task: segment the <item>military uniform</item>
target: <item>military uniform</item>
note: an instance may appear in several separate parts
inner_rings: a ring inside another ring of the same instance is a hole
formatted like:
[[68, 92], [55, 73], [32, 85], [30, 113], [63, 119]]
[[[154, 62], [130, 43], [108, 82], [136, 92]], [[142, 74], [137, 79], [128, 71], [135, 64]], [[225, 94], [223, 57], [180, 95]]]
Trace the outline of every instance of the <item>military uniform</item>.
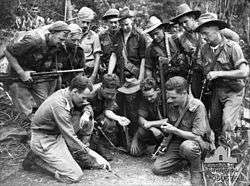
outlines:
[[104, 71], [103, 74], [107, 73], [109, 62], [110, 57], [112, 53], [113, 51], [114, 53], [114, 49], [112, 41], [116, 38], [114, 38], [116, 32], [112, 31], [108, 29], [99, 34], [100, 41], [101, 45], [102, 52], [101, 59], [101, 65]]
[[[210, 125], [217, 135], [220, 135], [221, 131], [224, 133], [231, 132], [240, 124], [241, 106], [243, 97], [243, 93], [245, 84], [243, 79], [236, 79], [219, 78], [212, 80], [211, 84], [212, 94], [210, 112]], [[212, 60], [214, 55], [218, 54], [220, 52], [219, 56], [216, 61], [214, 67], [213, 71], [228, 71], [235, 70], [239, 69], [239, 66], [244, 63], [247, 64], [242, 51], [240, 47], [236, 42], [229, 40], [222, 36], [222, 41], [217, 48], [213, 49], [207, 44], [204, 45], [201, 51], [201, 58], [202, 62], [201, 64], [204, 68], [205, 74], [209, 73], [210, 67], [214, 63]]]
[[[37, 71], [35, 72], [51, 71], [51, 69], [56, 69], [56, 55], [57, 47], [48, 47], [48, 34], [42, 35], [35, 31], [33, 31], [26, 35], [18, 42], [8, 45], [6, 49], [10, 54], [16, 58], [20, 66], [26, 71]], [[10, 95], [13, 99], [13, 102], [20, 112], [22, 112], [27, 115], [31, 114], [34, 107], [39, 107], [42, 102], [52, 93], [53, 93], [55, 89], [56, 83], [55, 81], [46, 82], [36, 83], [29, 85], [27, 85], [22, 82], [16, 82], [12, 83], [8, 86]], [[11, 75], [17, 76], [16, 72], [11, 68]]]
[[[76, 182], [80, 180], [83, 175], [82, 169], [84, 165], [83, 159], [78, 159], [85, 156], [86, 160], [91, 158], [86, 158], [88, 149], [87, 144], [85, 144], [77, 137], [76, 133], [80, 131], [87, 135], [91, 135], [93, 128], [94, 122], [85, 122], [81, 130], [79, 124], [81, 113], [77, 111], [72, 102], [69, 93], [69, 88], [59, 90], [53, 94], [47, 99], [44, 102], [35, 113], [31, 126], [31, 141], [30, 143], [31, 149], [35, 154], [37, 159], [41, 159], [44, 163], [42, 167], [54, 174], [56, 178], [62, 181], [67, 182]], [[92, 112], [90, 106], [83, 108], [83, 112], [87, 110], [88, 111]], [[79, 163], [76, 162], [75, 157]]]
[[[61, 47], [60, 51], [58, 53], [58, 65], [61, 70], [65, 70], [80, 69], [82, 68], [83, 70], [85, 67], [85, 61], [84, 52], [82, 48], [73, 44], [67, 43], [66, 43], [65, 47]], [[78, 74], [74, 73], [68, 73], [62, 75], [62, 84], [65, 88], [66, 87], [70, 84], [70, 81]]]
[[86, 62], [85, 64], [86, 66], [86, 75], [91, 75], [93, 71], [94, 67], [94, 58], [95, 60], [94, 54], [97, 53], [102, 53], [101, 46], [98, 34], [91, 30], [89, 30], [87, 34], [84, 36], [83, 37], [80, 43], [80, 48], [81, 46], [84, 51], [85, 58]]
[[[207, 147], [206, 143], [199, 143], [195, 141], [185, 139], [177, 135], [173, 135], [168, 147], [167, 151], [162, 155], [158, 156], [154, 163], [153, 172], [158, 175], [164, 175], [171, 174], [179, 170], [189, 162], [191, 165], [191, 172], [201, 172], [201, 154], [203, 150]], [[180, 130], [192, 132], [194, 134], [201, 137], [205, 140], [209, 136], [211, 131], [208, 122], [205, 108], [201, 101], [190, 96], [188, 96], [188, 100], [186, 106], [188, 109], [185, 113], [178, 127]], [[178, 108], [173, 108], [168, 106], [167, 113], [167, 118], [169, 119], [169, 123], [174, 125], [180, 116]]]
[[[123, 35], [122, 29], [115, 34], [113, 42], [114, 48], [117, 58], [117, 63], [116, 67], [115, 72], [119, 77], [122, 83], [123, 81], [124, 83], [124, 78], [130, 76], [130, 77], [134, 77], [138, 79], [140, 71], [141, 59], [145, 58], [146, 42], [144, 35], [138, 31], [134, 28], [133, 28], [127, 41], [125, 45]], [[125, 62], [124, 57], [125, 54], [128, 62]]]
[[158, 85], [160, 82], [159, 57], [165, 57], [169, 59], [170, 61], [172, 58], [172, 62], [164, 65], [164, 77], [166, 81], [167, 80], [171, 77], [179, 75], [178, 76], [187, 77], [187, 66], [188, 66], [186, 61], [185, 56], [180, 53], [180, 44], [178, 43], [178, 39], [175, 35], [171, 35], [165, 32], [165, 36], [163, 41], [159, 44], [153, 41], [149, 46], [147, 49], [146, 54], [146, 60], [145, 64], [146, 68], [147, 68], [152, 71], [153, 76], [157, 81]]
[[[137, 136], [138, 144], [138, 151], [133, 153], [133, 155], [138, 156], [144, 153], [147, 148], [148, 145], [156, 145], [158, 146], [161, 142], [163, 138], [163, 135], [160, 129], [154, 127], [150, 129], [144, 129], [143, 127], [139, 126], [139, 127], [137, 130], [135, 135]], [[161, 119], [160, 108], [161, 105], [159, 96], [158, 94], [158, 98], [153, 102], [155, 103], [148, 102], [148, 101], [144, 99], [139, 103], [138, 116], [138, 117], [142, 117], [148, 121], [152, 121], [159, 120]], [[158, 135], [155, 134], [157, 133]]]

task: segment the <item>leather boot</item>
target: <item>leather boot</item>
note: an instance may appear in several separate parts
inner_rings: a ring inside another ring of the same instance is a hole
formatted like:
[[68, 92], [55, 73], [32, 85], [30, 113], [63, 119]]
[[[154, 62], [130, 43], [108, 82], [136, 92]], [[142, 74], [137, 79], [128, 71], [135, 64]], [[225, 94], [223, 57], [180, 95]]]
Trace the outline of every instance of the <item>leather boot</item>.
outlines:
[[192, 186], [203, 186], [204, 185], [202, 179], [203, 181], [202, 177], [202, 173], [198, 171], [192, 171], [191, 174], [191, 182]]

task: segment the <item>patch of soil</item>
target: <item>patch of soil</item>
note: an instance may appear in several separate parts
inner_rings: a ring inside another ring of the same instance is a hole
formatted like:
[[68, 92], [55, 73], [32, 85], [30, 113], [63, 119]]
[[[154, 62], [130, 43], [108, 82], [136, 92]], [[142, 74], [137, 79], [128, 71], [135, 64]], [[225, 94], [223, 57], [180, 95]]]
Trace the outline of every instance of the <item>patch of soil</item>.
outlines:
[[[101, 186], [108, 185], [155, 185], [159, 186], [162, 185], [166, 186], [179, 185], [187, 186], [190, 185], [190, 177], [187, 169], [169, 176], [157, 176], [152, 173], [151, 168], [153, 161], [148, 156], [146, 157], [137, 158], [115, 152], [112, 152], [114, 156], [114, 159], [111, 163], [113, 173], [103, 170], [84, 170], [85, 174], [81, 182], [73, 185], [103, 185]], [[1, 185], [62, 185], [62, 183], [58, 182], [52, 177], [40, 172], [28, 172], [23, 170], [21, 165], [21, 161], [19, 161], [15, 164], [6, 163], [10, 166], [5, 166], [4, 171], [4, 177], [1, 182]]]

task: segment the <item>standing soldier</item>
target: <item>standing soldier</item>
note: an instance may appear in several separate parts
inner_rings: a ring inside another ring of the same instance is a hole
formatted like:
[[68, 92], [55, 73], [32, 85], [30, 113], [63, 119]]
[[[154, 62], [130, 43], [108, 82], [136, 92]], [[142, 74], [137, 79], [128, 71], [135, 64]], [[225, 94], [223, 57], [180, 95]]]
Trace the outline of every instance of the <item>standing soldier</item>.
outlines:
[[209, 81], [209, 87], [212, 92], [212, 96], [210, 110], [210, 126], [215, 132], [217, 139], [221, 134], [221, 140], [229, 145], [234, 145], [232, 138], [232, 135], [236, 127], [240, 125], [241, 108], [245, 84], [243, 79], [247, 77], [249, 70], [248, 63], [244, 57], [242, 50], [238, 43], [227, 39], [219, 31], [229, 26], [226, 23], [216, 18], [214, 14], [206, 13], [199, 18], [199, 25], [196, 29], [207, 43], [201, 48], [201, 64], [204, 69], [204, 74], [206, 74], [207, 81]]
[[43, 101], [47, 98], [48, 95], [54, 91], [55, 86], [51, 86], [56, 83], [53, 83], [44, 81], [39, 83], [34, 81], [31, 76], [32, 72], [38, 72], [49, 71], [57, 68], [56, 54], [58, 47], [62, 45], [62, 42], [64, 42], [68, 34], [69, 30], [68, 26], [65, 22], [59, 21], [51, 25], [48, 29], [49, 33], [43, 34], [39, 33], [39, 31], [32, 31], [26, 35], [18, 42], [11, 44], [6, 47], [5, 54], [9, 62], [11, 69], [10, 74], [16, 76], [20, 78], [21, 82], [15, 82], [8, 85], [9, 92], [13, 100], [13, 102], [20, 112], [22, 112], [27, 116], [31, 114], [34, 107], [39, 107]]
[[86, 67], [85, 71], [87, 76], [90, 76], [91, 81], [94, 82], [96, 80], [100, 63], [101, 47], [99, 38], [98, 34], [91, 30], [90, 29], [91, 23], [94, 19], [95, 15], [95, 12], [91, 9], [87, 7], [83, 7], [79, 10], [78, 15], [78, 24], [82, 29], [83, 36], [82, 37], [80, 45], [83, 48], [85, 56], [86, 63]]
[[[58, 54], [58, 61], [60, 64], [60, 69], [63, 70], [81, 69], [81, 67], [84, 71], [85, 64], [85, 60], [84, 53], [83, 49], [79, 46], [82, 35], [82, 29], [76, 24], [71, 24], [69, 25], [69, 29], [71, 30], [66, 41], [65, 40], [65, 45], [61, 47], [61, 49]], [[66, 74], [62, 74], [62, 84], [65, 88], [66, 87], [70, 84], [70, 82], [78, 73], [70, 73]]]
[[[194, 32], [195, 29], [198, 25], [197, 20], [201, 14], [201, 11], [197, 10], [192, 10], [186, 3], [179, 5], [176, 9], [176, 16], [170, 20], [173, 21], [171, 22], [178, 23], [182, 28], [183, 26], [184, 32], [180, 35], [179, 39], [182, 47], [189, 58], [190, 58], [189, 67], [188, 78], [187, 76], [188, 81], [191, 86], [192, 93], [195, 98], [199, 98], [200, 96], [203, 76], [199, 65], [196, 65], [200, 62], [196, 62], [200, 60], [200, 49], [204, 42], [201, 37], [198, 33]], [[238, 34], [229, 29], [225, 29], [221, 30], [222, 34], [226, 36], [226, 37], [235, 41], [239, 41], [239, 37]], [[208, 106], [206, 102], [206, 107]]]
[[113, 73], [115, 68], [115, 73], [119, 74], [120, 79], [123, 85], [125, 81], [125, 77], [133, 78], [133, 77], [140, 81], [144, 78], [145, 59], [145, 55], [146, 43], [145, 36], [136, 29], [133, 24], [133, 14], [128, 8], [124, 8], [120, 13], [119, 22], [120, 20], [121, 29], [115, 34], [113, 43], [115, 51], [111, 56], [108, 73]]
[[116, 38], [114, 38], [116, 33], [119, 29], [119, 11], [116, 9], [109, 9], [105, 14], [103, 17], [103, 20], [105, 20], [107, 24], [108, 28], [108, 29], [103, 31], [99, 34], [101, 46], [103, 52], [101, 58], [101, 68], [104, 74], [108, 72], [108, 66], [111, 55], [113, 51], [114, 51], [112, 41]]
[[178, 38], [174, 35], [164, 32], [164, 27], [169, 26], [170, 28], [171, 24], [169, 23], [163, 23], [155, 16], [151, 16], [147, 28], [144, 32], [149, 34], [153, 40], [147, 49], [146, 60], [146, 71], [147, 75], [154, 77], [159, 85], [160, 81], [160, 63], [164, 63], [164, 75], [164, 79], [166, 80], [173, 76], [179, 75], [184, 77], [187, 73], [187, 67], [184, 61], [185, 56], [181, 55], [179, 50], [180, 46], [178, 42]]

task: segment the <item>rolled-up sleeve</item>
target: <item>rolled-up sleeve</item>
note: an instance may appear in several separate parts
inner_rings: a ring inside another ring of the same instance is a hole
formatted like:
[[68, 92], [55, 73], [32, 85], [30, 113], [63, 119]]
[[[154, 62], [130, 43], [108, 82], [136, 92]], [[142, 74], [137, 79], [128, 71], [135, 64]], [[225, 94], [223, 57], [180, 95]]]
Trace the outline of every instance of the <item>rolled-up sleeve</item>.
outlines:
[[244, 57], [243, 51], [242, 50], [238, 43], [235, 42], [232, 48], [232, 58], [235, 68], [237, 69], [239, 68], [241, 64], [246, 63], [247, 65], [247, 62], [245, 58]]
[[20, 41], [9, 45], [6, 47], [7, 51], [11, 53], [14, 56], [21, 56], [28, 52], [35, 47], [37, 47], [38, 42], [36, 38], [35, 38], [30, 35], [25, 35]]
[[199, 105], [195, 110], [194, 112], [192, 132], [193, 133], [199, 136], [204, 136], [207, 131], [208, 121], [206, 113], [206, 110], [204, 105]]

